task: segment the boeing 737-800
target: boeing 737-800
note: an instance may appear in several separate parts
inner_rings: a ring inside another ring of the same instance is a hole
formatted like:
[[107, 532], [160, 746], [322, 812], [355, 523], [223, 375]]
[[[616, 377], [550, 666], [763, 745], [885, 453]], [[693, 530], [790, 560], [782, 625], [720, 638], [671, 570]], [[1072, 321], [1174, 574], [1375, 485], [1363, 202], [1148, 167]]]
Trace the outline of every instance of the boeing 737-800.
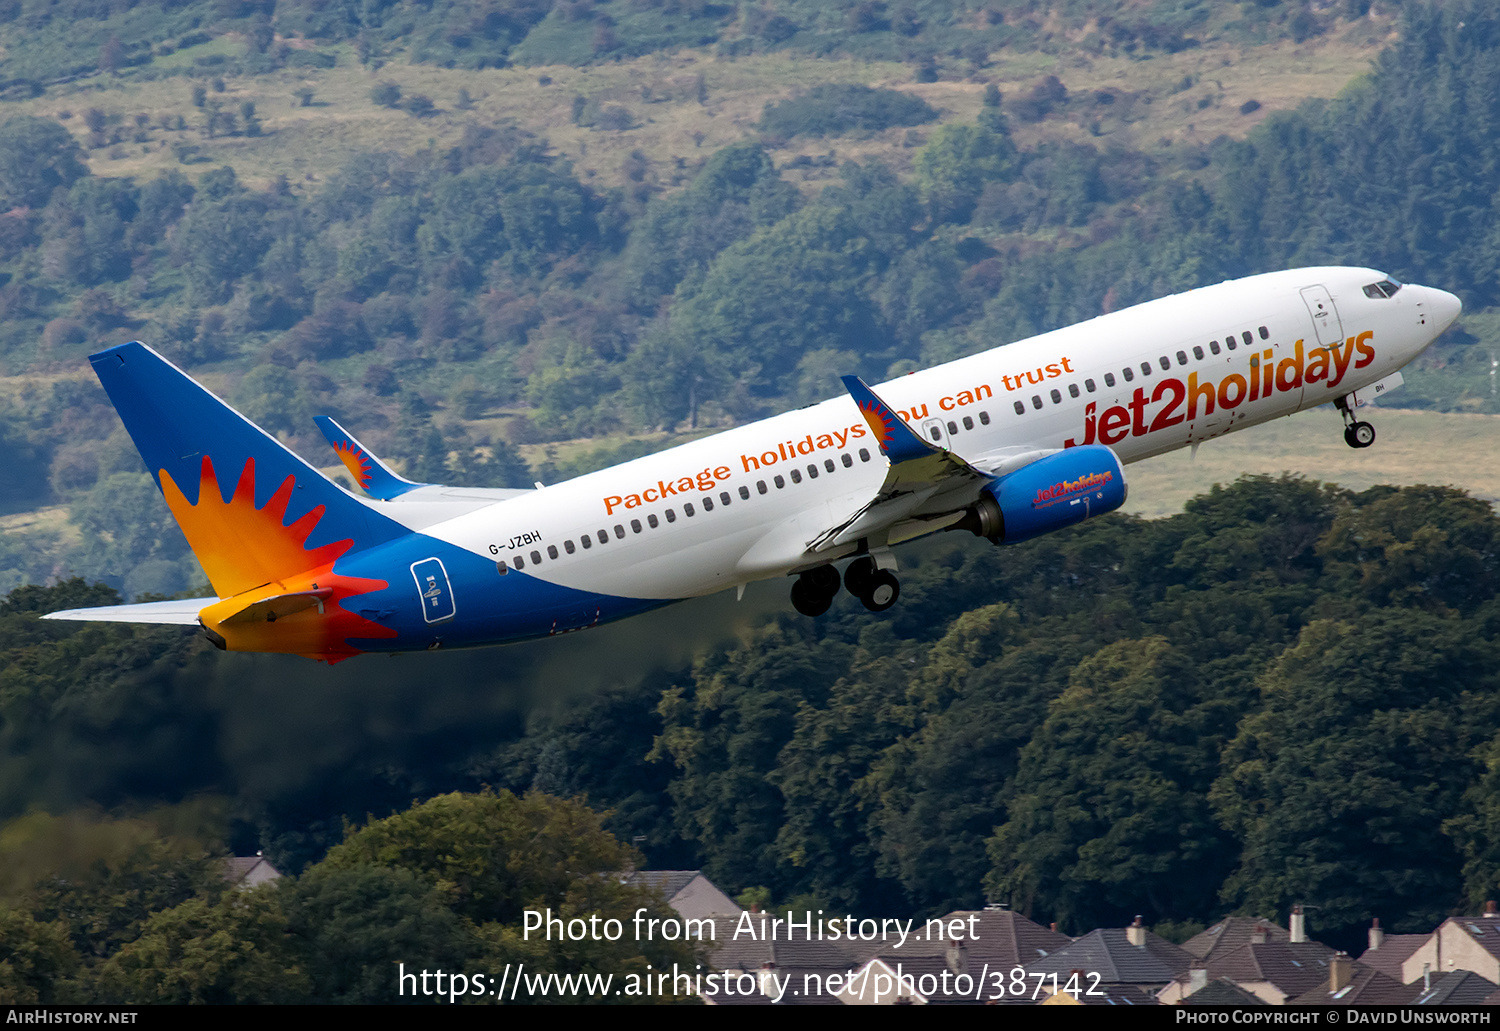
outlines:
[[791, 602], [807, 616], [824, 613], [842, 587], [878, 612], [898, 599], [894, 545], [942, 530], [966, 530], [1002, 544], [1018, 542], [1115, 510], [1126, 500], [1124, 465], [1332, 401], [1351, 447], [1372, 445], [1375, 430], [1358, 416], [1363, 403], [1400, 383], [1400, 371], [1455, 320], [1459, 298], [1364, 268], [1322, 267], [1264, 274], [1163, 298], [876, 385], [845, 376], [842, 396], [558, 484], [531, 490], [468, 489], [410, 482], [393, 473], [332, 419], [318, 423], [368, 497], [341, 488], [140, 342], [109, 348], [90, 360], [216, 592], [214, 597], [57, 612], [48, 618], [195, 624], [221, 649], [296, 653], [333, 663], [356, 654], [489, 644], [566, 633], [758, 580], [791, 576]]

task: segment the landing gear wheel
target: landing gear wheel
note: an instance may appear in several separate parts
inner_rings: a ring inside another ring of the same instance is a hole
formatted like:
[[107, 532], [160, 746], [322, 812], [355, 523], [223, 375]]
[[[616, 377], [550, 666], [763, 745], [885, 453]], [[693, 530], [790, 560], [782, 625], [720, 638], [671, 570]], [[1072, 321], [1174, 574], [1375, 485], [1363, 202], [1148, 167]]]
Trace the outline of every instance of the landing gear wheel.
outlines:
[[878, 570], [873, 559], [868, 557], [862, 557], [851, 562], [844, 572], [844, 587], [854, 596], [861, 597], [867, 592]]
[[899, 597], [900, 590], [897, 578], [887, 570], [876, 570], [865, 592], [859, 595], [861, 601], [868, 610], [876, 612], [885, 611], [894, 605]]
[[817, 591], [804, 575], [793, 582], [791, 590], [791, 600], [794, 607], [799, 613], [809, 617], [819, 617], [831, 607], [832, 595]]
[[1357, 421], [1350, 424], [1345, 433], [1346, 442], [1352, 447], [1358, 449], [1367, 448], [1375, 442], [1376, 434], [1374, 427], [1368, 422]]
[[811, 589], [816, 593], [825, 595], [830, 599], [837, 595], [840, 588], [840, 576], [836, 568], [831, 565], [824, 565], [804, 572], [799, 579], [806, 581]]

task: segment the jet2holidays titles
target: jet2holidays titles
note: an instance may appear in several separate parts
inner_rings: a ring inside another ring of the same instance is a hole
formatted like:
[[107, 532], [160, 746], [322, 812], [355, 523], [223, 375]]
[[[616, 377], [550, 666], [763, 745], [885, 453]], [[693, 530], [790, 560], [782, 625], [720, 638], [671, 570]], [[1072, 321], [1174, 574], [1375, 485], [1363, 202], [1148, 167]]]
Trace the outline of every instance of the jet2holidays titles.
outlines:
[[[1168, 376], [1157, 381], [1149, 397], [1144, 387], [1136, 387], [1126, 405], [1113, 405], [1098, 414], [1096, 401], [1086, 405], [1082, 440], [1067, 438], [1064, 447], [1097, 444], [1114, 445], [1131, 436], [1145, 436], [1220, 410], [1228, 411], [1277, 393], [1300, 390], [1306, 385], [1322, 382], [1329, 388], [1337, 387], [1351, 367], [1362, 370], [1374, 361], [1373, 332], [1367, 330], [1330, 347], [1306, 348], [1302, 338], [1295, 341], [1292, 355], [1275, 363], [1273, 348], [1250, 354], [1248, 376], [1233, 372], [1214, 380], [1192, 371], [1185, 380]], [[781, 442], [758, 454], [740, 454], [737, 459], [744, 473], [755, 472], [826, 449], [843, 450], [851, 441], [870, 435], [866, 425], [858, 422], [845, 428]], [[602, 498], [606, 514], [643, 507], [673, 495], [712, 491], [736, 474], [731, 466], [721, 465], [669, 480], [661, 480], [636, 492]], [[1077, 372], [1070, 357], [1062, 356], [1058, 361], [1016, 374], [999, 376], [1003, 390], [1011, 393]], [[992, 384], [983, 383], [932, 402], [943, 412], [952, 412], [995, 396]], [[905, 422], [929, 418], [932, 413], [928, 400], [896, 412]]]

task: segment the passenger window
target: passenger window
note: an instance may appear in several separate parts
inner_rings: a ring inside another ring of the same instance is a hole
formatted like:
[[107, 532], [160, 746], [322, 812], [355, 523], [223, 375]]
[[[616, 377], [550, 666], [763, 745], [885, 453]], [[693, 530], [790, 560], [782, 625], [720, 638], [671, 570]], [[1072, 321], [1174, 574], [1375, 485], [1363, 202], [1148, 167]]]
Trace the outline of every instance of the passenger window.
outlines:
[[1203, 360], [1205, 356], [1202, 346], [1194, 346], [1192, 350], [1196, 360]]
[[533, 550], [530, 554], [531, 560], [534, 565], [539, 565], [541, 561], [541, 556], [539, 551]]
[[802, 482], [802, 478], [800, 470], [794, 468], [789, 471], [789, 476], [794, 484], [799, 484]]
[[1061, 403], [1062, 398], [1060, 390], [1054, 388], [1049, 392], [1053, 403], [1056, 404]]
[[676, 512], [671, 508], [665, 509], [665, 518], [668, 523], [674, 523], [676, 520]]
[[1106, 373], [1104, 376], [1105, 385], [1108, 387], [1115, 387], [1115, 379], [1112, 373]]
[[1269, 331], [1267, 326], [1259, 326], [1258, 331], [1261, 339], [1269, 339]]
[[1164, 355], [1159, 357], [1159, 363], [1163, 371], [1169, 371], [1171, 367], [1171, 362], [1168, 356]]
[[1151, 366], [1149, 362], [1142, 362], [1141, 365], [1142, 376], [1149, 376], [1152, 371]]
[[514, 557], [513, 561], [516, 569], [521, 570], [525, 568], [525, 563], [523, 557], [518, 555]]
[[1226, 336], [1225, 343], [1228, 349], [1232, 351], [1237, 349], [1237, 343], [1233, 335]]
[[592, 538], [586, 533], [580, 536], [580, 542], [583, 548], [587, 550], [591, 548], [593, 544]]
[[633, 533], [638, 534], [642, 533], [642, 525], [638, 519], [632, 519], [630, 524]]
[[658, 517], [653, 513], [647, 515], [647, 522], [650, 528], [657, 528], [659, 525]]
[[1177, 359], [1179, 365], [1186, 365], [1188, 361], [1185, 351], [1179, 350], [1176, 355]]
[[841, 456], [841, 463], [847, 468], [851, 468], [853, 464], [853, 457], [848, 453], [843, 453]]
[[1220, 353], [1220, 347], [1219, 342], [1215, 340], [1210, 342], [1209, 349], [1212, 354], [1217, 355]]
[[1017, 415], [1025, 415], [1025, 407], [1021, 401], [1017, 401], [1013, 404]]
[[1033, 407], [1038, 410], [1042, 409], [1044, 404], [1040, 395], [1033, 395], [1032, 400]]
[[1096, 391], [1096, 385], [1093, 379], [1090, 378], [1085, 380], [1085, 389], [1091, 393]]
[[972, 418], [968, 416], [963, 416], [962, 422], [965, 430], [970, 431], [974, 429], [974, 424]]
[[824, 460], [824, 465], [827, 472], [831, 473], [836, 471], [835, 462], [830, 458]]
[[947, 428], [950, 435], [957, 434], [958, 430], [957, 424], [950, 420], [947, 424]]
[[601, 529], [596, 533], [600, 544], [607, 544], [609, 537], [607, 530]]
[[497, 572], [502, 576], [507, 574], [509, 570], [505, 560], [501, 560], [497, 562]]
[[785, 486], [785, 479], [779, 474], [772, 479], [777, 489], [783, 489]]
[[1244, 331], [1242, 334], [1243, 343], [1247, 346], [1252, 346], [1254, 337], [1250, 331]]
[[1131, 368], [1127, 367], [1121, 371], [1126, 382], [1132, 382], [1134, 378], [1134, 374]]
[[[731, 502], [731, 495], [726, 491], [720, 493], [720, 501], [724, 506], [728, 506]], [[748, 492], [745, 493], [748, 497]]]
[[871, 459], [870, 452], [865, 448], [860, 448], [858, 453], [862, 462], [869, 462]]
[[576, 553], [576, 547], [573, 541], [571, 539], [564, 541], [564, 550], [570, 555]]
[[987, 411], [981, 411], [979, 415], [979, 420], [982, 425], [990, 425], [990, 418]]
[[748, 500], [750, 496], [750, 492], [748, 486], [741, 485], [738, 489], [740, 496], [742, 500]]
[[556, 560], [559, 556], [558, 548], [554, 545], [549, 545], [547, 549], [548, 557], [551, 559]]
[[701, 499], [705, 512], [711, 512], [714, 506], [712, 498], [706, 495]]
[[816, 464], [809, 464], [807, 467], [809, 477], [813, 479], [817, 478], [819, 474]]
[[688, 517], [693, 517], [695, 514], [695, 510], [693, 504], [689, 502], [684, 504], [684, 514]]
[[1080, 396], [1080, 391], [1078, 385], [1075, 383], [1070, 383], [1068, 389], [1070, 397], [1077, 398]]
[[766, 482], [761, 480], [757, 482], [757, 489], [759, 493], [763, 495], [767, 493], [768, 489]]
[[928, 430], [933, 441], [941, 441], [941, 432], [938, 426], [934, 425]]
[[617, 523], [614, 529], [615, 536], [619, 539], [624, 539], [625, 535], [625, 531], [623, 525]]

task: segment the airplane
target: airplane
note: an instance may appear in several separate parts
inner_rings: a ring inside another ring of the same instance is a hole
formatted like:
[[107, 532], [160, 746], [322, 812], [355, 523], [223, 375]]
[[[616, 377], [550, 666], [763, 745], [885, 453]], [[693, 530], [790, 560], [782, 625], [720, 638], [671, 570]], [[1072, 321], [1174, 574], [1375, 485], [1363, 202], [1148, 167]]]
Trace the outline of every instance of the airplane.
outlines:
[[943, 530], [967, 531], [1005, 546], [1115, 511], [1126, 501], [1125, 465], [1329, 402], [1339, 411], [1350, 447], [1369, 447], [1376, 434], [1359, 410], [1402, 381], [1400, 371], [1458, 318], [1462, 303], [1452, 294], [1358, 267], [1317, 267], [1267, 273], [1158, 299], [876, 385], [848, 376], [841, 396], [567, 481], [530, 490], [491, 490], [416, 483], [398, 476], [336, 422], [320, 417], [318, 425], [367, 497], [339, 486], [141, 342], [112, 346], [89, 359], [212, 584], [213, 597], [61, 611], [45, 618], [196, 625], [221, 650], [299, 654], [333, 664], [355, 655], [494, 644], [579, 631], [671, 603], [772, 578], [791, 577], [791, 604], [804, 615], [821, 616], [842, 588], [877, 613], [898, 601], [896, 545]]

